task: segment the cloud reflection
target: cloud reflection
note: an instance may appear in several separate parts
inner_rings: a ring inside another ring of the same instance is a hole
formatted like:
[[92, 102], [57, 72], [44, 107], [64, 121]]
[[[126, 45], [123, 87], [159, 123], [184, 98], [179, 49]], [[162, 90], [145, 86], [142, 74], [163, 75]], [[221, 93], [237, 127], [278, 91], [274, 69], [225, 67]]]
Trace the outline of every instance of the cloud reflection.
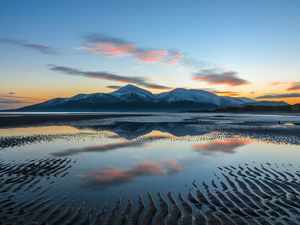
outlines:
[[175, 161], [173, 160], [166, 160], [160, 163], [158, 162], [150, 161], [144, 162], [130, 169], [126, 169], [115, 167], [108, 167], [104, 169], [97, 170], [87, 173], [84, 177], [88, 184], [96, 185], [98, 186], [117, 185], [128, 182], [133, 182], [136, 178], [144, 176], [168, 175], [173, 174], [180, 172], [184, 168]]
[[72, 155], [80, 153], [93, 152], [103, 152], [117, 149], [131, 147], [138, 147], [143, 145], [143, 141], [138, 141], [134, 142], [120, 142], [111, 144], [103, 145], [87, 146], [89, 147], [77, 148], [70, 149], [60, 152], [51, 154], [58, 157], [63, 157]]
[[[152, 139], [156, 139], [170, 137], [198, 136], [210, 133], [210, 131], [202, 127], [192, 126], [192, 124], [188, 122], [159, 122], [161, 123], [153, 122], [120, 122], [111, 124], [95, 126], [89, 125], [89, 129], [100, 130], [108, 130], [116, 134], [120, 137], [131, 140], [137, 138], [148, 135], [150, 135], [146, 138]], [[82, 127], [77, 126], [78, 130]]]
[[233, 139], [223, 140], [216, 140], [205, 143], [197, 144], [193, 146], [194, 150], [198, 152], [203, 152], [210, 153], [215, 152], [230, 153], [230, 154], [234, 153], [236, 148], [249, 144], [247, 143], [251, 143], [251, 140], [246, 139], [242, 139], [234, 138]]

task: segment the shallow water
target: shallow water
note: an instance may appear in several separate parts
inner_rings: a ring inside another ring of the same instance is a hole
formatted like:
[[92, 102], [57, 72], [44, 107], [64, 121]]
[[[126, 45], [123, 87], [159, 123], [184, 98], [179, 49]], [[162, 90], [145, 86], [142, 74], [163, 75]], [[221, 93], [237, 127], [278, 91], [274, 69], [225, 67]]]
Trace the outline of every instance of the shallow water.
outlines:
[[[211, 180], [222, 175], [220, 168], [231, 168], [246, 167], [252, 169], [265, 165], [271, 165], [279, 171], [289, 171], [292, 175], [299, 171], [300, 153], [300, 129], [298, 116], [270, 115], [272, 116], [219, 114], [169, 114], [165, 115], [161, 115], [138, 118], [120, 118], [52, 124], [18, 128], [0, 128], [0, 161], [3, 165], [21, 163], [27, 164], [31, 160], [60, 159], [62, 164], [68, 162], [63, 172], [39, 181], [37, 187], [45, 191], [49, 199], [57, 204], [63, 201], [67, 204], [79, 205], [83, 200], [88, 207], [94, 202], [108, 203], [108, 208], [112, 208], [116, 199], [120, 198], [126, 200], [130, 198], [135, 202], [138, 195], [147, 196], [147, 192], [154, 193], [161, 192], [165, 197], [171, 191], [175, 196], [179, 193], [185, 194], [192, 190], [196, 183], [201, 191], [205, 192], [205, 185], [201, 187], [202, 181], [211, 188]], [[18, 201], [33, 198], [38, 191], [25, 192], [24, 188], [13, 192], [9, 190], [0, 194], [3, 199], [13, 193]], [[159, 197], [153, 194], [154, 201], [159, 205]], [[291, 221], [298, 221], [293, 217]]]

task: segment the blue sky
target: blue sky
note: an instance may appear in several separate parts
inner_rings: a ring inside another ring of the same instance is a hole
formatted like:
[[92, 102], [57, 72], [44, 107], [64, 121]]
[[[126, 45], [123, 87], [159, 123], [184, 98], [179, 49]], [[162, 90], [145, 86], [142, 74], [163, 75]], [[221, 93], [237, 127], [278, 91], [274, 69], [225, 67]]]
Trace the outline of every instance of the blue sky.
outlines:
[[[300, 32], [300, 2], [291, 0], [239, 1], [208, 1], [88, 1], [69, 1], [65, 0], [29, 1], [1, 0], [0, 5], [0, 96], [0, 108], [23, 105], [55, 97], [67, 97], [79, 93], [106, 92], [113, 91], [106, 86], [123, 86], [126, 82], [108, 78], [103, 79], [103, 73], [95, 79], [84, 75], [87, 72], [100, 72], [127, 77], [141, 77], [145, 82], [169, 88], [181, 87], [203, 89], [225, 94], [251, 97], [255, 98], [264, 95], [274, 95], [299, 94], [300, 86], [299, 80]], [[71, 75], [53, 67], [62, 67], [81, 71], [82, 75]], [[273, 99], [294, 102], [299, 102], [299, 97]], [[148, 86], [149, 91], [157, 92], [166, 91], [161, 88], [152, 89]], [[242, 83], [238, 80], [248, 81]]]

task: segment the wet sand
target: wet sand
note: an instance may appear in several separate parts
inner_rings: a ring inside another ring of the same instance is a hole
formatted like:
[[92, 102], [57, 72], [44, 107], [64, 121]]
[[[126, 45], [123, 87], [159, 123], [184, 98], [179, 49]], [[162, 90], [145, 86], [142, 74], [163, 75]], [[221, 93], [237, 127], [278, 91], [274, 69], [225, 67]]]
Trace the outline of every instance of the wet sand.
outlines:
[[[229, 165], [218, 168], [213, 179], [208, 184], [196, 177], [192, 184], [192, 188], [186, 193], [142, 193], [138, 196], [132, 196], [132, 199], [116, 199], [115, 203], [100, 202], [96, 199], [91, 205], [83, 201], [75, 205], [61, 198], [61, 203], [56, 203], [48, 194], [49, 189], [55, 184], [55, 177], [61, 177], [68, 176], [68, 170], [75, 162], [67, 158], [46, 158], [38, 160], [30, 160], [25, 163], [11, 162], [0, 162], [0, 175], [1, 179], [0, 188], [0, 224], [92, 224], [114, 224], [118, 225], [123, 224], [174, 224], [197, 225], [203, 224], [212, 225], [271, 224], [288, 224], [295, 225], [300, 223], [300, 169], [290, 164], [286, 165], [281, 165], [265, 163], [261, 164], [257, 163], [234, 166]], [[29, 199], [17, 200], [16, 195], [21, 193], [25, 194], [29, 192], [35, 196]], [[40, 181], [49, 179], [49, 184]], [[292, 168], [296, 169], [294, 173], [290, 172]]]
[[112, 118], [129, 117], [133, 117], [146, 116], [151, 114], [146, 114], [124, 113], [94, 113], [68, 113], [64, 114], [0, 114], [0, 128], [5, 128], [31, 126], [42, 125], [52, 123], [62, 123], [87, 120], [92, 120]]
[[[292, 125], [278, 124], [274, 121], [268, 122], [261, 121], [241, 122], [238, 124], [235, 120], [228, 124], [225, 119], [223, 124], [212, 121], [204, 121], [206, 120], [195, 121], [161, 122], [133, 122], [113, 121], [103, 122], [104, 120], [91, 122], [84, 120], [79, 124], [76, 122], [70, 126], [79, 130], [76, 132], [72, 132], [45, 134], [33, 134], [6, 136], [0, 136], [0, 149], [11, 148], [17, 146], [40, 143], [49, 143], [62, 140], [71, 142], [75, 140], [79, 140], [83, 139], [90, 140], [95, 140], [102, 136], [102, 131], [109, 131], [120, 137], [132, 142], [149, 142], [170, 139], [173, 141], [181, 141], [181, 138], [201, 141], [218, 139], [222, 140], [235, 139], [249, 139], [269, 143], [300, 145], [300, 127], [298, 124]], [[169, 136], [146, 137], [146, 135], [156, 130], [170, 134]], [[141, 120], [137, 117], [134, 117], [135, 120]], [[127, 120], [131, 117], [126, 115]], [[75, 152], [80, 150], [75, 148]], [[145, 118], [142, 114], [141, 119]], [[119, 120], [123, 117], [117, 117]], [[50, 125], [54, 124], [52, 121]]]

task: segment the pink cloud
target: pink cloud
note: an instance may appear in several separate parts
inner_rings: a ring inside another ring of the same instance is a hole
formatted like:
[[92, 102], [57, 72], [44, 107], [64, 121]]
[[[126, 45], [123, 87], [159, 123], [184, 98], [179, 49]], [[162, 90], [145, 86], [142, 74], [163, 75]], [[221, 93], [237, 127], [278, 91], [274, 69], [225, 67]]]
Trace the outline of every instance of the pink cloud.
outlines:
[[164, 59], [168, 54], [168, 50], [145, 50], [136, 53], [136, 56], [140, 61], [148, 63], [162, 62]]
[[96, 37], [89, 38], [85, 44], [77, 49], [87, 51], [94, 54], [99, 54], [104, 55], [109, 58], [132, 57], [136, 59], [141, 62], [148, 63], [165, 63], [170, 65], [174, 65], [178, 63], [182, 59], [183, 55], [182, 53], [176, 52], [166, 49], [147, 49], [139, 47], [127, 41], [114, 38], [106, 36], [102, 36]]
[[290, 83], [288, 82], [274, 81], [276, 82], [271, 82], [267, 84], [271, 85], [285, 85]]
[[291, 82], [290, 84], [290, 88], [289, 86], [287, 90], [289, 91], [294, 90], [295, 91], [296, 90], [300, 90], [300, 82]]
[[102, 42], [96, 41], [98, 42], [91, 42], [84, 46], [79, 47], [80, 50], [86, 50], [95, 54], [99, 54], [110, 55], [110, 57], [122, 57], [129, 56], [133, 55], [133, 51], [137, 49], [136, 48], [134, 45], [128, 44], [121, 44], [110, 42]]
[[174, 53], [174, 54], [169, 57], [170, 58], [165, 61], [165, 63], [169, 65], [174, 65], [178, 63], [184, 56], [183, 53], [177, 52]]

